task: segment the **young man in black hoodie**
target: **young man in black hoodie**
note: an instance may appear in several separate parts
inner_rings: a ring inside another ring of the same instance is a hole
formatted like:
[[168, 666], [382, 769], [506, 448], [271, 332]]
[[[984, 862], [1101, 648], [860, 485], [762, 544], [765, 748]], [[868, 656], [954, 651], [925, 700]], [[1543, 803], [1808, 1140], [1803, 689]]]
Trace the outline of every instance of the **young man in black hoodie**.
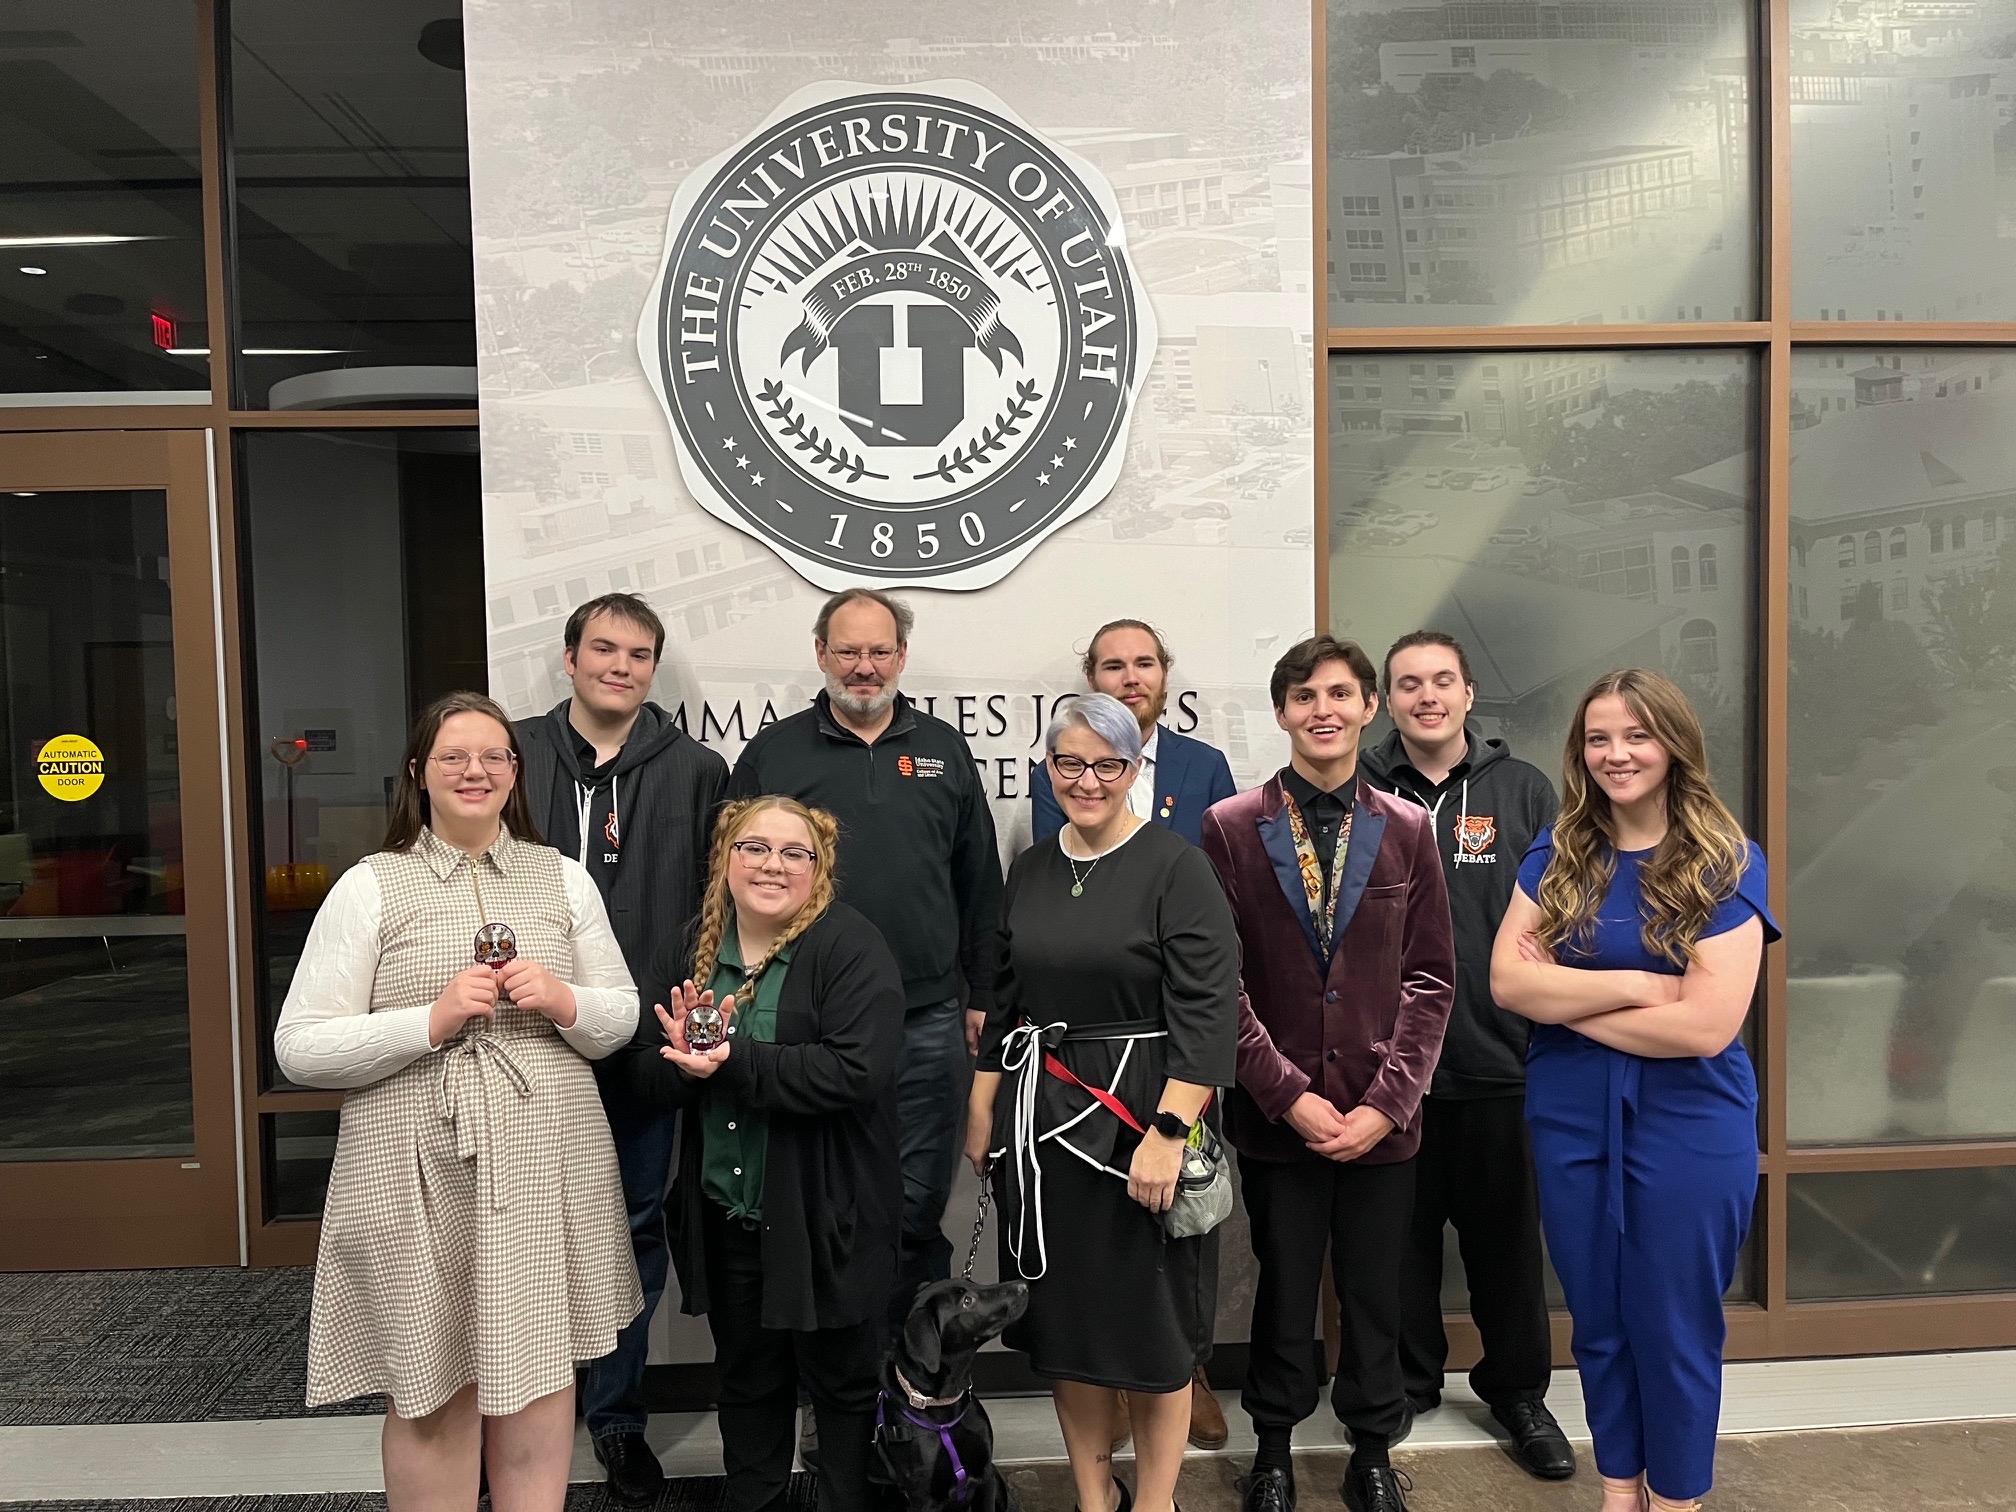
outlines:
[[1544, 1402], [1552, 1361], [1533, 1159], [1523, 1108], [1528, 1022], [1496, 1006], [1489, 989], [1490, 953], [1527, 847], [1555, 817], [1559, 801], [1542, 771], [1512, 757], [1504, 740], [1482, 740], [1467, 723], [1475, 692], [1466, 652], [1453, 636], [1425, 629], [1402, 637], [1387, 652], [1383, 682], [1395, 732], [1362, 759], [1367, 780], [1430, 811], [1448, 888], [1456, 958], [1456, 1001], [1423, 1111], [1409, 1252], [1402, 1273], [1401, 1365], [1411, 1405], [1420, 1413], [1438, 1405], [1448, 1349], [1441, 1313], [1444, 1225], [1454, 1223], [1484, 1352], [1469, 1382], [1511, 1437], [1521, 1465], [1542, 1479], [1565, 1479], [1576, 1472], [1573, 1451]]
[[[728, 776], [726, 761], [680, 730], [660, 706], [646, 701], [659, 666], [666, 631], [653, 609], [635, 594], [612, 593], [577, 607], [566, 624], [563, 664], [574, 692], [545, 715], [517, 722], [523, 765], [520, 781], [545, 841], [583, 864], [597, 883], [630, 972], [641, 983], [665, 934], [684, 930], [698, 907], [706, 875], [713, 818]], [[615, 1351], [590, 1365], [580, 1402], [613, 1499], [634, 1506], [655, 1501], [663, 1482], [662, 1466], [644, 1438], [647, 1415], [643, 1394], [650, 1320], [666, 1283], [669, 1261], [663, 1207], [674, 1141], [675, 1119], [627, 1093], [613, 1069], [627, 1055], [653, 1053], [658, 1027], [646, 1008], [631, 1047], [595, 1065], [617, 1153], [644, 1299], [643, 1312], [620, 1332]]]

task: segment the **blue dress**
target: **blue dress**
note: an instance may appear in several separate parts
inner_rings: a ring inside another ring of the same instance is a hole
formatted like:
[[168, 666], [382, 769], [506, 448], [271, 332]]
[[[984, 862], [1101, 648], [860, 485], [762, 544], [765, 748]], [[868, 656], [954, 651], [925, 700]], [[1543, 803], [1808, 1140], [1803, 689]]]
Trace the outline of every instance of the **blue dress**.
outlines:
[[[1526, 1108], [1536, 1160], [1543, 1227], [1573, 1320], [1573, 1340], [1600, 1474], [1620, 1480], [1645, 1472], [1650, 1488], [1662, 1497], [1681, 1501], [1705, 1495], [1712, 1485], [1725, 1334], [1722, 1305], [1750, 1222], [1758, 1182], [1757, 1093], [1751, 1062], [1739, 1039], [1714, 1057], [1645, 1058], [1599, 1044], [1565, 1025], [1535, 1024], [1530, 1041]], [[1586, 951], [1563, 946], [1556, 959], [1575, 968], [1683, 973], [1643, 946], [1638, 870], [1651, 851], [1621, 852]], [[1753, 842], [1736, 892], [1718, 907], [1703, 934], [1709, 938], [1761, 918], [1768, 943], [1781, 935], [1767, 908], [1766, 863]], [[1519, 868], [1520, 889], [1534, 899], [1553, 853], [1551, 827], [1536, 839]]]

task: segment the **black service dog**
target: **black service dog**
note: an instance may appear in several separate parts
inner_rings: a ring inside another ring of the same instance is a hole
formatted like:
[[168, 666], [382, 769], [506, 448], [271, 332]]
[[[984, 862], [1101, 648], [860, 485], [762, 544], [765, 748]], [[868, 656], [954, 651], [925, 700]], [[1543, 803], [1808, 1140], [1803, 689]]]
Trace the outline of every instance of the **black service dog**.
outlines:
[[875, 1442], [895, 1492], [908, 1512], [1013, 1512], [1017, 1503], [993, 1461], [993, 1434], [990, 1419], [972, 1386], [971, 1371], [976, 1350], [1022, 1316], [1028, 1301], [1028, 1289], [1021, 1281], [984, 1286], [953, 1278], [922, 1288], [883, 1365]]

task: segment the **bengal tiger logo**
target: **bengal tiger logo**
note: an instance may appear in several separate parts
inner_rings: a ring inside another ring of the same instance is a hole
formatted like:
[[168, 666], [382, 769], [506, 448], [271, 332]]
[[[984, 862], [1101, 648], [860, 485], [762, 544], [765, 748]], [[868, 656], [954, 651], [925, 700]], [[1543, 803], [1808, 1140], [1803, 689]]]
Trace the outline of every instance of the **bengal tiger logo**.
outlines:
[[1479, 855], [1489, 850], [1495, 841], [1495, 822], [1492, 816], [1464, 815], [1459, 818], [1457, 836], [1462, 850], [1470, 854]]

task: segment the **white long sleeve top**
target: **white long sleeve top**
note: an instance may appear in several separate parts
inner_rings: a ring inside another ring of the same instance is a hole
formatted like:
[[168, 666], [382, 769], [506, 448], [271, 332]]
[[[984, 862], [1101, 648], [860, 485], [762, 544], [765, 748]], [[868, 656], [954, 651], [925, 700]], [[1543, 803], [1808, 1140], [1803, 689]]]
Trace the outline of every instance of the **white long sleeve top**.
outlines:
[[[371, 866], [352, 865], [332, 888], [313, 923], [275, 1031], [275, 1057], [289, 1078], [300, 1085], [336, 1089], [358, 1088], [385, 1079], [436, 1048], [429, 1040], [430, 1002], [371, 1013], [372, 988], [381, 946], [382, 896]], [[638, 1023], [639, 997], [593, 880], [577, 861], [561, 857], [577, 979], [568, 983], [576, 998], [577, 1022], [556, 1032], [585, 1059], [602, 1059], [630, 1041]]]

